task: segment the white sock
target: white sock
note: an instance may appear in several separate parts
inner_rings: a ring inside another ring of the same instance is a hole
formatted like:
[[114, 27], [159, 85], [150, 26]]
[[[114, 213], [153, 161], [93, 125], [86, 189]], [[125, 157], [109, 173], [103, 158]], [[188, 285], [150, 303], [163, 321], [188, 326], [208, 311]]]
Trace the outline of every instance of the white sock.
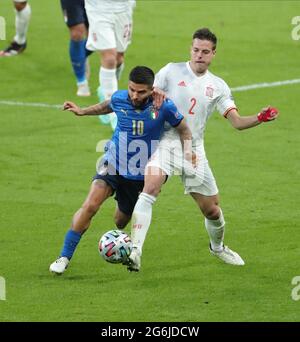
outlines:
[[117, 67], [116, 72], [117, 81], [118, 79], [119, 81], [121, 77], [124, 69], [125, 68], [125, 64], [123, 62], [121, 65]]
[[99, 80], [101, 88], [102, 91], [105, 98], [106, 99], [110, 99], [113, 93], [118, 90], [118, 83], [116, 75], [116, 69], [107, 69], [103, 67], [101, 67], [99, 73]]
[[225, 222], [222, 211], [220, 208], [220, 214], [219, 219], [215, 220], [210, 220], [206, 218], [205, 219], [205, 226], [209, 236], [210, 240], [211, 248], [215, 251], [222, 251], [223, 247], [224, 234], [225, 228]]
[[135, 206], [132, 218], [131, 238], [133, 243], [133, 246], [138, 248], [139, 251], [142, 252], [142, 248], [146, 237], [146, 235], [150, 226], [152, 215], [152, 204], [156, 201], [156, 197], [153, 196], [146, 193], [141, 193]]
[[16, 34], [13, 40], [19, 44], [24, 44], [26, 41], [26, 36], [30, 20], [31, 12], [31, 8], [29, 4], [27, 3], [25, 7], [20, 11], [15, 10], [16, 14], [15, 23], [16, 30]]

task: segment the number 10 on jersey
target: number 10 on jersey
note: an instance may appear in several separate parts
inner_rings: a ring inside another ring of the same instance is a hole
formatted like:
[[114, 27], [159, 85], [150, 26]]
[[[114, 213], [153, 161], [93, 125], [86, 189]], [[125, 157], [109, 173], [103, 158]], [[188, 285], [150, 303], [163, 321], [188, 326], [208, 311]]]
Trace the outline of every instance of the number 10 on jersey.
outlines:
[[140, 120], [132, 120], [132, 133], [135, 137], [135, 135], [139, 135], [139, 136], [143, 135], [144, 131], [144, 122]]

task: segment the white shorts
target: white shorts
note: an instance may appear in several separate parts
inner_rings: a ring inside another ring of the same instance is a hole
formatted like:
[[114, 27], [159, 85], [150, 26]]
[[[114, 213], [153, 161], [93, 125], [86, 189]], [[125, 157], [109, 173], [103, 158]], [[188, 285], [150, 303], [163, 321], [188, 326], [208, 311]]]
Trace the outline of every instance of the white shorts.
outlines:
[[128, 8], [128, 11], [119, 13], [100, 13], [86, 9], [86, 11], [89, 23], [89, 30], [88, 39], [86, 45], [86, 49], [93, 51], [98, 51], [110, 49], [115, 49], [119, 52], [125, 52], [128, 46], [131, 42], [133, 24], [132, 19], [132, 10]]
[[189, 194], [195, 192], [207, 196], [212, 196], [218, 194], [218, 190], [216, 182], [207, 160], [203, 144], [198, 146], [194, 149], [197, 156], [197, 167], [195, 168], [185, 166], [183, 156], [181, 143], [178, 139], [174, 140], [166, 139], [162, 139], [159, 144], [157, 149], [152, 156], [147, 166], [157, 167], [164, 171], [169, 177], [173, 175], [180, 175], [185, 188], [185, 194]]
[[13, 0], [13, 2], [18, 3], [26, 2], [29, 0]]

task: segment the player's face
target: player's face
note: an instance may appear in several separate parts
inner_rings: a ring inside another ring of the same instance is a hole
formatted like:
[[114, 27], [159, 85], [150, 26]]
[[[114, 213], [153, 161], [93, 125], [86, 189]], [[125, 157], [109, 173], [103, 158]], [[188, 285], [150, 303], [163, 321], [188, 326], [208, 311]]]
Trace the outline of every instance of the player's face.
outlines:
[[148, 99], [152, 94], [153, 90], [153, 88], [148, 85], [144, 84], [138, 84], [131, 81], [129, 81], [128, 88], [128, 90], [129, 96], [132, 102], [135, 107], [141, 107]]
[[205, 73], [215, 55], [216, 51], [213, 47], [213, 43], [210, 41], [206, 40], [202, 40], [195, 38], [193, 42], [191, 50], [191, 60], [190, 64], [193, 71], [198, 75]]

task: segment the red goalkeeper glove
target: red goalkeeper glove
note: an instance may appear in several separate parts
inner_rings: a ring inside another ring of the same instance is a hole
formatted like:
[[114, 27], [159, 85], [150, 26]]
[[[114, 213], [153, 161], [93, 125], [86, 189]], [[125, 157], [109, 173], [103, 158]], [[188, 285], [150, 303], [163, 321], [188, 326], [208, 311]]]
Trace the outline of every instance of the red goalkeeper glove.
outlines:
[[269, 108], [264, 108], [257, 116], [259, 122], [266, 122], [274, 120], [277, 116], [278, 114], [278, 110], [274, 107], [267, 107]]

